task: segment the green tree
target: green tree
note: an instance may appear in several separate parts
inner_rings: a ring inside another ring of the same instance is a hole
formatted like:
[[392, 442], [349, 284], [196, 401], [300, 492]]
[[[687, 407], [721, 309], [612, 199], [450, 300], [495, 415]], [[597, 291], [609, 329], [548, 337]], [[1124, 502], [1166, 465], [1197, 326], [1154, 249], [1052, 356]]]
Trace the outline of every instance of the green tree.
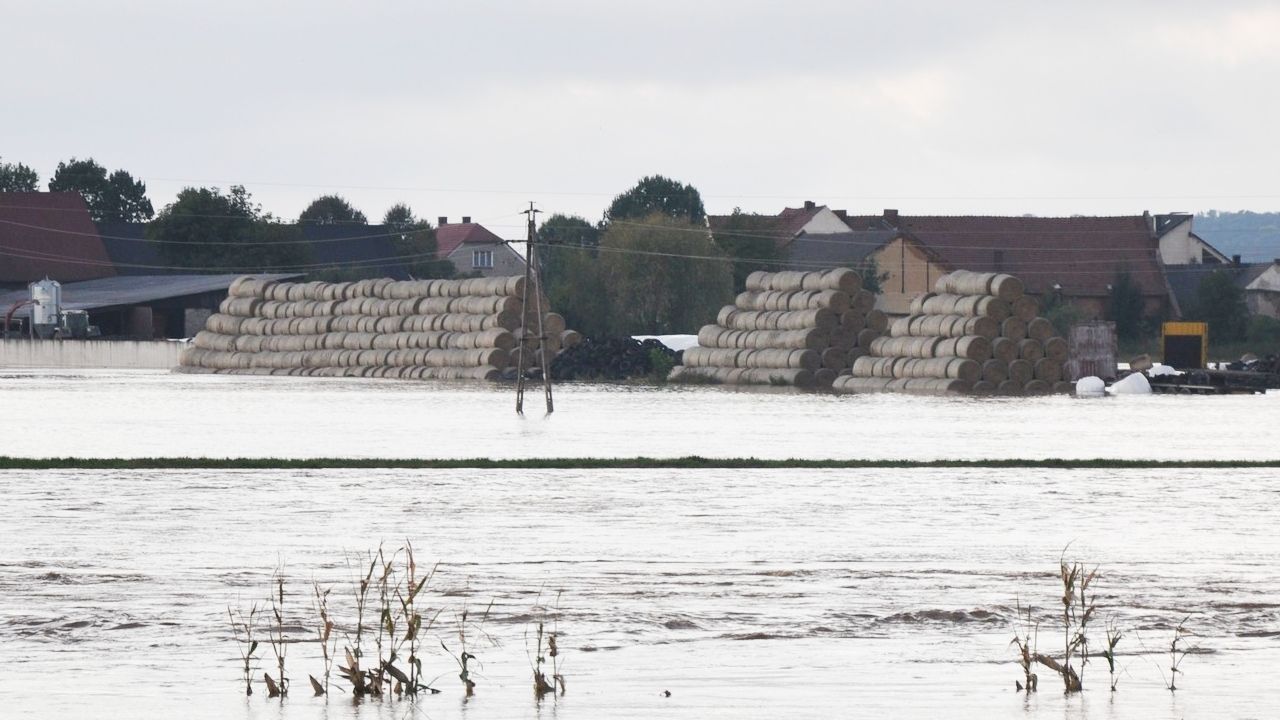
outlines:
[[403, 203], [396, 203], [384, 214], [383, 223], [392, 232], [391, 239], [397, 255], [402, 258], [411, 275], [416, 279], [449, 278], [456, 276], [456, 269], [451, 261], [438, 257], [438, 244], [435, 231], [428, 221], [416, 218], [410, 207]]
[[1065, 338], [1070, 336], [1070, 328], [1084, 319], [1084, 314], [1071, 300], [1067, 298], [1059, 291], [1046, 292], [1042, 299], [1041, 316], [1049, 320], [1053, 325], [1058, 335]]
[[298, 217], [299, 223], [330, 224], [367, 224], [367, 217], [343, 198], [337, 195], [324, 195], [314, 200]]
[[719, 308], [733, 297], [732, 264], [714, 242], [705, 228], [657, 212], [642, 219], [641, 223], [612, 225], [601, 238], [600, 255], [604, 283], [611, 300], [609, 328], [613, 335], [692, 333], [715, 317]]
[[107, 170], [93, 159], [79, 160], [73, 157], [69, 162], [60, 162], [49, 182], [49, 190], [56, 192], [72, 191], [80, 193], [85, 200], [92, 218], [99, 222], [141, 222], [151, 219], [155, 214], [152, 204], [146, 196], [146, 185], [123, 170], [117, 170], [108, 175]]
[[604, 338], [617, 335], [610, 324], [613, 297], [606, 284], [605, 263], [592, 252], [574, 248], [567, 245], [554, 245], [542, 248], [542, 258], [557, 257], [556, 265], [559, 270], [557, 277], [568, 278], [564, 281], [546, 282], [546, 292], [552, 308], [564, 317], [568, 326], [589, 337]]
[[38, 174], [31, 168], [21, 163], [6, 163], [0, 162], [0, 192], [34, 192], [38, 190], [39, 180]]
[[160, 254], [168, 263], [180, 267], [217, 272], [264, 272], [297, 269], [311, 260], [298, 225], [278, 223], [270, 214], [264, 214], [243, 186], [232, 186], [226, 195], [217, 188], [184, 188], [173, 203], [163, 208], [147, 229], [148, 238], [161, 242]]
[[600, 230], [581, 217], [554, 214], [544, 222], [538, 230], [540, 250], [538, 260], [541, 277], [549, 291], [556, 283], [574, 282], [574, 276], [565, 271], [565, 264], [571, 256], [584, 254], [595, 255], [593, 251], [599, 244]]
[[733, 261], [733, 288], [739, 292], [744, 289], [746, 277], [752, 272], [761, 270], [772, 272], [783, 269], [785, 265], [783, 248], [780, 243], [786, 239], [779, 236], [776, 229], [776, 217], [744, 213], [736, 207], [732, 214], [721, 222], [713, 234], [714, 243]]
[[699, 192], [692, 186], [658, 175], [643, 177], [633, 188], [614, 198], [607, 212], [610, 221], [643, 219], [656, 213], [700, 225], [705, 219], [705, 211]]
[[1211, 342], [1235, 342], [1244, 339], [1248, 325], [1248, 310], [1243, 290], [1235, 282], [1230, 273], [1218, 270], [1203, 277], [1198, 286], [1195, 313], [1195, 319], [1208, 323]]
[[1106, 319], [1115, 322], [1118, 337], [1122, 340], [1130, 340], [1137, 339], [1141, 333], [1144, 304], [1141, 290], [1127, 270], [1118, 270], [1110, 287], [1106, 312]]
[[868, 254], [862, 262], [858, 264], [853, 268], [859, 272], [862, 282], [862, 288], [878, 295], [882, 292], [882, 281], [888, 277], [888, 273], [881, 273], [879, 269], [878, 264], [874, 256]]

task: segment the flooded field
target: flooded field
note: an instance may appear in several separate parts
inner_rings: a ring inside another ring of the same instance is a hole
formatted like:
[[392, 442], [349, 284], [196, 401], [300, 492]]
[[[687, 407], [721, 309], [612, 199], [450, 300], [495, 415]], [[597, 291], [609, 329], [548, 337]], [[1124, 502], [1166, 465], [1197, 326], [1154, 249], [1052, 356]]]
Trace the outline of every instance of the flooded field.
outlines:
[[[6, 717], [371, 718], [818, 718], [829, 717], [1090, 718], [1275, 717], [1280, 698], [1265, 680], [1280, 655], [1280, 474], [1273, 469], [1154, 470], [878, 469], [870, 470], [751, 470], [3, 471], [0, 482], [0, 644], [6, 649]], [[150, 456], [155, 455], [471, 457], [684, 455], [859, 458], [1112, 457], [1256, 459], [1277, 458], [1277, 397], [964, 400], [582, 386], [561, 388], [555, 416], [515, 418], [510, 391], [376, 382], [190, 377], [142, 373], [9, 373], [0, 378], [0, 435], [8, 455]], [[441, 563], [424, 602], [441, 613], [424, 652], [424, 671], [442, 693], [411, 703], [312, 698], [305, 676], [323, 671], [308, 598], [312, 581], [330, 588], [341, 640], [351, 631], [353, 584], [362, 552], [411, 540], [421, 562]], [[1119, 692], [1108, 693], [1106, 663], [1096, 655], [1086, 668], [1084, 694], [1065, 698], [1050, 671], [1041, 669], [1041, 692], [1028, 698], [1013, 691], [1020, 672], [1011, 643], [1020, 605], [1035, 607], [1042, 652], [1059, 648], [1057, 562], [1066, 556], [1100, 566], [1095, 644], [1107, 619], [1121, 629]], [[284, 702], [243, 695], [226, 609], [264, 602], [277, 564], [285, 568], [293, 695]], [[538, 605], [558, 595], [565, 696], [533, 701], [527, 639]], [[478, 663], [476, 696], [465, 699], [453, 659], [459, 614], [474, 618], [492, 605], [488, 618], [468, 631]], [[1175, 626], [1190, 628], [1176, 694], [1165, 688]]]
[[847, 396], [768, 389], [740, 390], [718, 387], [655, 388], [643, 386], [570, 384], [557, 388], [557, 413], [544, 418], [538, 392], [530, 395], [527, 418], [514, 414], [514, 387], [365, 380], [172, 375], [154, 372], [9, 372], [0, 373], [2, 454], [27, 457], [75, 455], [89, 457], [189, 456], [227, 457], [550, 457], [685, 456], [789, 458], [1051, 458], [1272, 459], [1280, 456], [1280, 394], [1197, 398], [1156, 396], [1080, 399], [1061, 396], [1037, 398], [934, 398], [893, 395]]
[[[325, 471], [298, 473], [253, 471], [7, 472], [0, 476], [0, 640], [10, 663], [5, 682], [10, 717], [475, 717], [827, 717], [852, 713], [899, 717], [1271, 717], [1280, 711], [1280, 697], [1258, 682], [1280, 658], [1280, 509], [1280, 481], [1272, 471], [809, 471]], [[323, 667], [315, 643], [294, 645], [287, 656], [296, 694], [284, 703], [239, 695], [237, 650], [227, 626], [226, 608], [265, 600], [271, 572], [280, 561], [290, 582], [286, 616], [308, 640], [315, 620], [304, 599], [312, 579], [334, 587], [335, 613], [349, 619], [353, 576], [348, 554], [407, 539], [441, 567], [427, 592], [429, 606], [445, 608], [426, 654], [425, 670], [443, 692], [411, 706], [310, 698], [305, 675]], [[1069, 556], [1101, 564], [1100, 612], [1123, 629], [1120, 692], [1110, 695], [1101, 658], [1089, 664], [1084, 695], [1065, 699], [1046, 670], [1041, 692], [1028, 700], [1013, 691], [1019, 672], [1010, 646], [1018, 602], [1038, 607], [1042, 650], [1056, 646], [1056, 562], [1067, 544]], [[534, 604], [561, 591], [559, 628], [568, 693], [559, 701], [533, 701], [525, 640]], [[490, 605], [489, 642], [472, 638], [482, 665], [476, 697], [464, 703], [456, 667], [437, 641], [454, 646], [457, 613]], [[1185, 660], [1177, 694], [1163, 688], [1164, 649], [1184, 618], [1200, 651]]]

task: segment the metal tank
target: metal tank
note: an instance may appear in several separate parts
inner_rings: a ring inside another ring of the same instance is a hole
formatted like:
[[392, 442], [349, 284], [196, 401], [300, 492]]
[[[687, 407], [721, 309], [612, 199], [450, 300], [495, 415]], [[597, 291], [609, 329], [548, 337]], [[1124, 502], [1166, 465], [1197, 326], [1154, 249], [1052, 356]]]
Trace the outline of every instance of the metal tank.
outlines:
[[29, 284], [30, 295], [35, 304], [32, 309], [32, 326], [35, 333], [42, 338], [51, 338], [58, 326], [61, 307], [61, 284], [46, 277], [46, 279]]

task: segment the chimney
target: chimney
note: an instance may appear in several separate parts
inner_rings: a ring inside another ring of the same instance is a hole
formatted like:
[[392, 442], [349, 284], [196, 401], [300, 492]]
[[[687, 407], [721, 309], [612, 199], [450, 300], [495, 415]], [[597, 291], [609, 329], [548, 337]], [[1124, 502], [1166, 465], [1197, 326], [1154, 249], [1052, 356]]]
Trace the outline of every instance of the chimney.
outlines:
[[885, 209], [883, 212], [883, 218], [886, 224], [896, 227], [899, 220], [899, 211], [896, 209]]
[[804, 210], [812, 210], [816, 208], [816, 203], [810, 200], [804, 201]]
[[1241, 264], [1241, 255], [1237, 254], [1231, 256], [1232, 265], [1236, 265], [1237, 266]]
[[448, 216], [438, 216], [438, 226], [442, 226], [448, 224]]
[[471, 222], [471, 216], [462, 216], [461, 221], [464, 224], [470, 224]]

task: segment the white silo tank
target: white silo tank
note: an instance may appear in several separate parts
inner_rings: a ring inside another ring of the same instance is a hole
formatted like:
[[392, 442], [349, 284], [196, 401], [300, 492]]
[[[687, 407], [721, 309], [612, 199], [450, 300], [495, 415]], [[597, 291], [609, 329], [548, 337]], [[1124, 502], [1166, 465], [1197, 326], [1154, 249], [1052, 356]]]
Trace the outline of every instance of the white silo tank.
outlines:
[[37, 334], [43, 337], [51, 336], [58, 323], [61, 306], [61, 285], [56, 281], [46, 278], [29, 285], [30, 296], [36, 302], [32, 309], [32, 325]]

